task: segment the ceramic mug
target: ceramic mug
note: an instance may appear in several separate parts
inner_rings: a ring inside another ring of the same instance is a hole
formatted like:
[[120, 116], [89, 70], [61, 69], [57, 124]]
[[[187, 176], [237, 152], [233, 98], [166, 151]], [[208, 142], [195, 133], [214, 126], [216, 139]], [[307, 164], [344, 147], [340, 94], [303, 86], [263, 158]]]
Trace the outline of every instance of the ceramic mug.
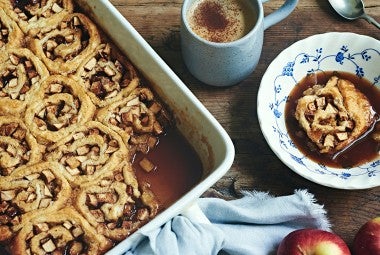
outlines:
[[[239, 39], [228, 42], [218, 42], [207, 40], [200, 36], [192, 30], [188, 19], [189, 11], [198, 0], [184, 0], [181, 11], [181, 47], [183, 59], [188, 69], [193, 76], [204, 83], [215, 86], [228, 86], [235, 85], [249, 76], [256, 67], [260, 58], [264, 37], [264, 30], [286, 18], [296, 7], [298, 0], [286, 0], [280, 8], [265, 17], [262, 3], [266, 1], [256, 0], [241, 0], [250, 6], [246, 11], [250, 11], [256, 18], [254, 23], [248, 32]], [[206, 1], [216, 1], [214, 0], [203, 0]]]

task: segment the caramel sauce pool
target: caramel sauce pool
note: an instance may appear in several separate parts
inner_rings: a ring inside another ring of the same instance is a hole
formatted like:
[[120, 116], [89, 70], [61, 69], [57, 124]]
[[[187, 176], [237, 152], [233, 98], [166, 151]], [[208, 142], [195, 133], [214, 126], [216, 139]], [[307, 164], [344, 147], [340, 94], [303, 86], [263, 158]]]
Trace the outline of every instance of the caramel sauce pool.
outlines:
[[294, 88], [289, 95], [285, 108], [285, 124], [290, 137], [298, 149], [306, 156], [312, 160], [326, 166], [338, 168], [348, 168], [364, 164], [380, 157], [380, 144], [371, 138], [371, 134], [376, 130], [380, 132], [380, 123], [379, 119], [366, 134], [352, 143], [353, 144], [337, 154], [333, 155], [319, 153], [317, 146], [309, 139], [304, 131], [300, 126], [295, 117], [295, 111], [298, 99], [303, 96], [303, 92], [307, 89], [317, 84], [326, 84], [331, 76], [336, 75], [337, 77], [351, 81], [355, 86], [359, 90], [367, 97], [377, 115], [380, 115], [380, 90], [366, 79], [359, 77], [352, 73], [344, 72], [336, 72], [331, 71], [327, 72], [321, 72], [309, 75], [302, 79]]
[[[198, 183], [201, 179], [203, 171], [202, 164], [199, 157], [191, 146], [178, 130], [170, 128], [165, 135], [160, 137], [158, 145], [146, 155], [141, 153], [136, 154], [133, 165], [136, 175], [139, 182], [144, 181], [149, 183], [151, 189], [158, 199], [160, 206], [160, 211], [168, 207], [181, 197]], [[156, 169], [148, 173], [139, 166], [139, 163], [143, 157], [148, 158], [156, 167]]]

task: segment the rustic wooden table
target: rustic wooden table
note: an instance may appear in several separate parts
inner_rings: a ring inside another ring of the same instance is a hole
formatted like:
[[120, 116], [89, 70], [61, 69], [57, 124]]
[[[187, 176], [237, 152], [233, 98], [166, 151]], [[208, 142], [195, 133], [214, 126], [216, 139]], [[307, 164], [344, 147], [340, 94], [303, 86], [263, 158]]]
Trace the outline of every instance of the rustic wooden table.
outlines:
[[[371, 218], [380, 215], [380, 187], [364, 190], [341, 190], [325, 187], [306, 180], [293, 172], [277, 158], [267, 144], [261, 132], [256, 111], [256, 98], [261, 78], [271, 61], [283, 50], [293, 43], [312, 35], [331, 31], [352, 32], [368, 35], [380, 40], [380, 31], [363, 20], [347, 21], [337, 15], [326, 0], [300, 0], [294, 12], [285, 20], [266, 30], [262, 55], [256, 70], [246, 80], [235, 86], [226, 88], [219, 88], [211, 87], [201, 83], [191, 76], [182, 62], [179, 37], [181, 0], [110, 0], [117, 8], [141, 34], [184, 82], [221, 124], [226, 130], [232, 139], [236, 150], [235, 160], [229, 172], [210, 189], [203, 196], [221, 196], [228, 199], [240, 197], [240, 190], [254, 190], [267, 191], [276, 196], [292, 194], [295, 189], [307, 189], [314, 194], [318, 202], [324, 205], [333, 226], [333, 231], [340, 235], [350, 246], [355, 233], [362, 224]], [[364, 0], [367, 13], [380, 22], [380, 0]], [[266, 15], [277, 8], [285, 1], [281, 0], [272, 0], [264, 4], [264, 8]]]

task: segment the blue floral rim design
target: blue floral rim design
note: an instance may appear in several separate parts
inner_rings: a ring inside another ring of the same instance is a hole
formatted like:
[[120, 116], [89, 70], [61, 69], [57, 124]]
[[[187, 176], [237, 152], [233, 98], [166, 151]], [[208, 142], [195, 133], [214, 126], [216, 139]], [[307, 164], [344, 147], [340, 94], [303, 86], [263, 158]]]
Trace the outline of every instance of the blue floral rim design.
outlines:
[[[319, 163], [313, 162], [301, 153], [298, 150], [288, 134], [284, 122], [284, 111], [289, 92], [297, 83], [302, 78], [309, 74], [324, 71], [348, 71], [354, 73], [359, 77], [364, 77], [370, 81], [374, 86], [380, 87], [380, 43], [374, 44], [363, 44], [364, 47], [351, 47], [350, 41], [340, 40], [336, 40], [341, 44], [327, 43], [323, 44], [323, 40], [312, 44], [315, 48], [301, 47], [296, 48], [302, 48], [302, 52], [292, 51], [289, 50], [286, 60], [283, 56], [277, 66], [266, 71], [271, 73], [272, 88], [271, 97], [265, 100], [266, 105], [259, 105], [258, 99], [258, 107], [266, 107], [273, 114], [270, 119], [271, 131], [265, 131], [262, 126], [262, 130], [269, 144], [281, 160], [290, 160], [286, 164], [298, 173], [315, 182], [319, 182], [315, 176], [309, 178], [309, 174], [325, 177], [321, 184], [334, 187], [343, 188], [349, 188], [351, 182], [355, 183], [357, 178], [373, 180], [369, 186], [376, 186], [380, 185], [380, 159], [368, 163], [354, 168], [338, 169], [331, 168]], [[367, 188], [365, 184], [359, 184], [357, 188]], [[342, 184], [333, 183], [338, 178]], [[264, 109], [262, 114], [268, 114], [268, 110]], [[277, 75], [271, 70], [278, 70]], [[258, 109], [259, 116], [262, 110]], [[329, 33], [318, 36], [330, 35]], [[264, 75], [265, 79], [270, 76]]]

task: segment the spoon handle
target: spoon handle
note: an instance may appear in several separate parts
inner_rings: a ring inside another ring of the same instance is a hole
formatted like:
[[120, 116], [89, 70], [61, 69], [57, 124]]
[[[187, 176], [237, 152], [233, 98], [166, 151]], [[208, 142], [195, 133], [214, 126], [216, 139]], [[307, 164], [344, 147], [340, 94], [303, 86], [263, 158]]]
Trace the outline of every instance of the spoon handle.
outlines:
[[370, 16], [366, 14], [364, 14], [363, 13], [362, 18], [366, 19], [369, 23], [374, 25], [379, 29], [380, 29], [380, 25], [375, 19]]

